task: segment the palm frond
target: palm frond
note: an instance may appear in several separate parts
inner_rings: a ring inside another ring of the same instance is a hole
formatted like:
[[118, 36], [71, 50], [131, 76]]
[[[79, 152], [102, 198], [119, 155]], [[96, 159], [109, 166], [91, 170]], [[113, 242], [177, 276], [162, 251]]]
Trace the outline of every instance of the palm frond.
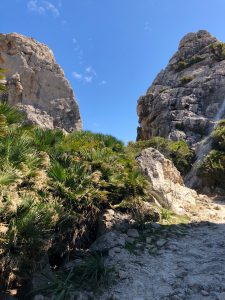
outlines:
[[22, 113], [17, 109], [11, 106], [5, 102], [1, 102], [0, 105], [0, 115], [4, 115], [6, 119], [8, 125], [13, 124], [21, 122], [23, 118]]

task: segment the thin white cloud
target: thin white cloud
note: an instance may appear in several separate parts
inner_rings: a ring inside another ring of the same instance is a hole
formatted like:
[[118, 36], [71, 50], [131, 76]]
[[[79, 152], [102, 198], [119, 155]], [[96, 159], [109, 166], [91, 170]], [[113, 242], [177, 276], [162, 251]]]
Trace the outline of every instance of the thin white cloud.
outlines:
[[72, 73], [73, 78], [76, 80], [82, 81], [84, 83], [90, 83], [88, 84], [92, 83], [97, 76], [97, 74], [95, 70], [90, 66], [89, 66], [85, 68], [83, 73], [79, 73], [75, 72]]
[[55, 17], [57, 17], [61, 14], [60, 13], [57, 7], [50, 2], [48, 1], [43, 1], [43, 2], [45, 6], [46, 11], [50, 11]]
[[39, 14], [44, 14], [45, 12], [45, 8], [39, 4], [38, 4], [37, 0], [30, 0], [29, 2], [28, 0], [27, 6], [28, 10], [35, 12]]
[[88, 83], [92, 83], [93, 79], [93, 77], [91, 76], [85, 76], [84, 79], [85, 82]]
[[83, 75], [78, 73], [74, 71], [72, 74], [73, 78], [77, 80], [81, 80], [83, 77]]
[[34, 12], [40, 15], [45, 15], [46, 13], [50, 13], [55, 17], [56, 17], [60, 16], [60, 12], [58, 8], [53, 4], [49, 1], [41, 0], [29, 0], [27, 4], [27, 7], [29, 11]]
[[88, 67], [84, 70], [88, 73], [91, 73], [92, 69], [91, 67]]
[[93, 67], [89, 66], [87, 67], [86, 67], [85, 71], [88, 75], [89, 73], [89, 76], [96, 77], [97, 75], [97, 74]]
[[86, 83], [91, 83], [93, 80], [97, 75], [96, 71], [95, 70], [92, 66], [89, 66], [85, 68], [85, 75], [87, 76], [84, 76], [84, 81], [85, 79]]
[[106, 85], [107, 83], [107, 81], [105, 80], [101, 80], [103, 81], [99, 82], [99, 85]]

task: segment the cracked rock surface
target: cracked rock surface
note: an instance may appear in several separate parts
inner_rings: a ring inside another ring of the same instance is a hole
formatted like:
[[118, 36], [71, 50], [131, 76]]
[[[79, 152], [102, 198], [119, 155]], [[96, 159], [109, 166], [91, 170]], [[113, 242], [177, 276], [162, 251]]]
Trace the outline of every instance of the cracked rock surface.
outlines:
[[16, 33], [10, 34], [0, 34], [0, 68], [6, 69], [7, 89], [7, 93], [1, 94], [0, 99], [8, 101], [9, 104], [16, 105], [24, 112], [27, 119], [31, 124], [36, 124], [42, 127], [51, 129], [56, 128], [60, 128], [69, 132], [82, 129], [82, 124], [78, 105], [75, 99], [73, 91], [61, 68], [56, 62], [52, 51], [45, 45], [35, 40]]
[[142, 140], [148, 139], [154, 136], [160, 136], [174, 140], [184, 139], [191, 145], [195, 145], [203, 138], [208, 135], [210, 129], [213, 124], [213, 120], [222, 104], [225, 97], [225, 46], [208, 32], [204, 30], [201, 30], [196, 33], [188, 33], [180, 42], [178, 50], [171, 59], [165, 69], [160, 72], [145, 95], [139, 98], [137, 109], [139, 120], [139, 124], [137, 139]]

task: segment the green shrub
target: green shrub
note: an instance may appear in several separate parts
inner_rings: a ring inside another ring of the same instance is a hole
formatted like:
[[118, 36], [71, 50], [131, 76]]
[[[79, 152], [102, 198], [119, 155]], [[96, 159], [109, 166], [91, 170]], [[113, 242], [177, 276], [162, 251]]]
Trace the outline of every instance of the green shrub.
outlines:
[[199, 173], [203, 180], [203, 184], [210, 187], [217, 187], [224, 188], [225, 176], [225, 152], [223, 151], [216, 150], [212, 150], [206, 157], [203, 161], [200, 167], [199, 172]]
[[184, 61], [185, 60], [180, 60], [178, 63], [177, 67], [177, 71], [181, 71], [188, 67], [188, 62]]
[[213, 43], [210, 45], [210, 49], [216, 60], [220, 61], [225, 59], [225, 43], [219, 42], [215, 42], [217, 43]]
[[199, 56], [194, 56], [192, 57], [188, 60], [180, 60], [177, 65], [176, 69], [178, 72], [183, 70], [191, 66], [196, 63], [203, 61], [206, 58]]
[[162, 207], [161, 212], [161, 220], [164, 220], [169, 221], [173, 215], [172, 211], [171, 211], [167, 209], [163, 209]]
[[204, 185], [212, 187], [216, 187], [223, 188], [224, 190], [225, 174], [225, 120], [221, 120], [217, 126], [216, 127], [211, 136], [212, 140], [212, 149], [209, 154], [205, 157], [199, 169], [199, 175], [202, 179]]
[[154, 137], [149, 140], [143, 141], [139, 141], [135, 143], [129, 143], [128, 148], [134, 155], [138, 155], [141, 151], [142, 150], [149, 147], [152, 147], [158, 150], [168, 158], [172, 160], [174, 164], [181, 173], [183, 175], [184, 175], [190, 170], [195, 158], [195, 155], [193, 150], [191, 150], [187, 143], [184, 141], [173, 141], [160, 137]]
[[159, 94], [160, 94], [168, 90], [168, 88], [163, 88], [159, 90]]
[[195, 158], [195, 154], [194, 152], [188, 145], [185, 141], [179, 140], [181, 141], [170, 141], [168, 145], [169, 154], [168, 156], [174, 163], [177, 168], [181, 173], [183, 175], [187, 174], [188, 172], [191, 168], [194, 162]]
[[124, 150], [124, 146], [123, 142], [120, 141], [114, 137], [110, 135], [104, 135], [99, 133], [95, 134], [89, 131], [79, 131], [65, 136], [58, 149], [60, 151], [63, 153], [68, 151], [73, 153], [81, 151], [84, 149], [95, 149], [95, 150], [99, 149], [108, 148], [116, 152], [120, 152]]
[[5, 102], [0, 102], [0, 115], [4, 115], [5, 118], [8, 125], [20, 123], [23, 119], [22, 113], [20, 112], [15, 108], [9, 105]]
[[225, 120], [221, 120], [217, 126], [216, 127], [212, 135], [213, 141], [213, 148], [216, 149], [225, 151]]
[[184, 85], [192, 81], [193, 79], [193, 77], [191, 76], [184, 76], [186, 77], [182, 77], [181, 80], [181, 84]]
[[28, 130], [28, 133], [31, 137], [32, 141], [34, 145], [38, 150], [39, 151], [46, 151], [52, 154], [54, 154], [55, 146], [63, 139], [64, 135], [62, 131], [60, 130], [42, 130], [44, 129], [34, 127]]
[[113, 269], [107, 268], [105, 265], [105, 261], [103, 257], [95, 253], [87, 256], [82, 260], [75, 262], [73, 267], [56, 272], [53, 276], [47, 276], [43, 273], [42, 276], [43, 282], [48, 282], [37, 290], [32, 293], [35, 294], [41, 294], [49, 296], [50, 295], [54, 296], [54, 299], [65, 300], [74, 299], [74, 295], [78, 290], [83, 289], [87, 291], [95, 292], [99, 291], [103, 287], [108, 287], [110, 283], [113, 279], [112, 274]]
[[[57, 267], [65, 257], [77, 247], [88, 247], [95, 237], [96, 224], [98, 215], [103, 209], [115, 206], [119, 208], [123, 201], [131, 202], [136, 199], [142, 201], [146, 199], [150, 188], [149, 182], [141, 173], [136, 163], [134, 154], [128, 151], [122, 142], [109, 135], [95, 134], [88, 131], [71, 133], [67, 135], [58, 130], [46, 130], [24, 125], [20, 115], [17, 111], [3, 103], [0, 107], [4, 130], [1, 131], [1, 117], [0, 121], [0, 159], [0, 229], [4, 227], [4, 231], [0, 233], [0, 252], [3, 258], [0, 268], [0, 283], [3, 289], [12, 287], [15, 283], [10, 279], [18, 276], [27, 280], [35, 270], [39, 260], [44, 255], [48, 255], [51, 262]], [[88, 279], [86, 274], [84, 280], [89, 281], [100, 280], [100, 274], [93, 271], [92, 278]], [[128, 205], [125, 209], [132, 211], [132, 207]], [[74, 235], [76, 231], [76, 243], [74, 243]]]
[[5, 70], [1, 68], [0, 69], [0, 91], [5, 91], [6, 90], [4, 81], [5, 79]]

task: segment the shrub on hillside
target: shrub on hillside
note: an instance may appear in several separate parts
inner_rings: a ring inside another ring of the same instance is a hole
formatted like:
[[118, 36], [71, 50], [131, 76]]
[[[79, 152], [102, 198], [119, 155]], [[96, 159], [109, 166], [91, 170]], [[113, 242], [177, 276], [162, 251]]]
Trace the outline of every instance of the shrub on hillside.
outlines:
[[205, 186], [212, 187], [219, 187], [224, 188], [225, 176], [225, 152], [213, 149], [210, 152], [206, 157], [203, 162], [201, 166], [199, 171], [201, 176], [203, 179], [203, 183]]
[[216, 60], [220, 61], [225, 59], [225, 43], [219, 42], [215, 42], [217, 43], [213, 43], [210, 45], [210, 49]]
[[184, 85], [192, 81], [193, 80], [193, 76], [185, 76], [181, 78], [181, 84]]
[[0, 127], [0, 188], [0, 238], [1, 242], [0, 251], [1, 258], [0, 275], [0, 284], [4, 289], [12, 287], [15, 278], [28, 279], [35, 269], [40, 258], [47, 254], [52, 265], [56, 267], [60, 264], [62, 259], [77, 247], [87, 247], [95, 237], [95, 231], [98, 215], [103, 209], [113, 207], [120, 207], [120, 203], [124, 202], [141, 201], [147, 198], [150, 187], [149, 183], [139, 170], [132, 152], [127, 151], [123, 143], [110, 135], [96, 134], [89, 132], [77, 132], [65, 135], [60, 130], [46, 130], [30, 126], [24, 126], [19, 112], [6, 104], [0, 104], [0, 111], [4, 126]]
[[186, 60], [181, 60], [177, 63], [176, 67], [176, 71], [180, 72], [181, 71], [195, 64], [204, 60], [205, 58], [201, 56], [200, 56], [196, 55], [198, 56], [194, 56]]
[[225, 120], [221, 120], [215, 129], [212, 135], [213, 141], [213, 148], [216, 149], [220, 150], [225, 151]]
[[212, 149], [203, 161], [199, 169], [199, 175], [202, 179], [204, 185], [212, 187], [216, 187], [223, 188], [224, 190], [225, 184], [224, 186], [225, 178], [225, 120], [221, 120], [213, 132], [211, 137], [212, 139]]
[[173, 141], [160, 137], [154, 137], [150, 139], [143, 141], [139, 141], [135, 143], [129, 143], [128, 147], [129, 151], [133, 152], [137, 156], [141, 151], [142, 150], [149, 147], [152, 147], [158, 150], [163, 154], [169, 159], [173, 161], [174, 164], [181, 173], [183, 175], [184, 175], [190, 170], [195, 158], [195, 156], [194, 151], [190, 149], [190, 148], [186, 142], [181, 140], [179, 141]]

